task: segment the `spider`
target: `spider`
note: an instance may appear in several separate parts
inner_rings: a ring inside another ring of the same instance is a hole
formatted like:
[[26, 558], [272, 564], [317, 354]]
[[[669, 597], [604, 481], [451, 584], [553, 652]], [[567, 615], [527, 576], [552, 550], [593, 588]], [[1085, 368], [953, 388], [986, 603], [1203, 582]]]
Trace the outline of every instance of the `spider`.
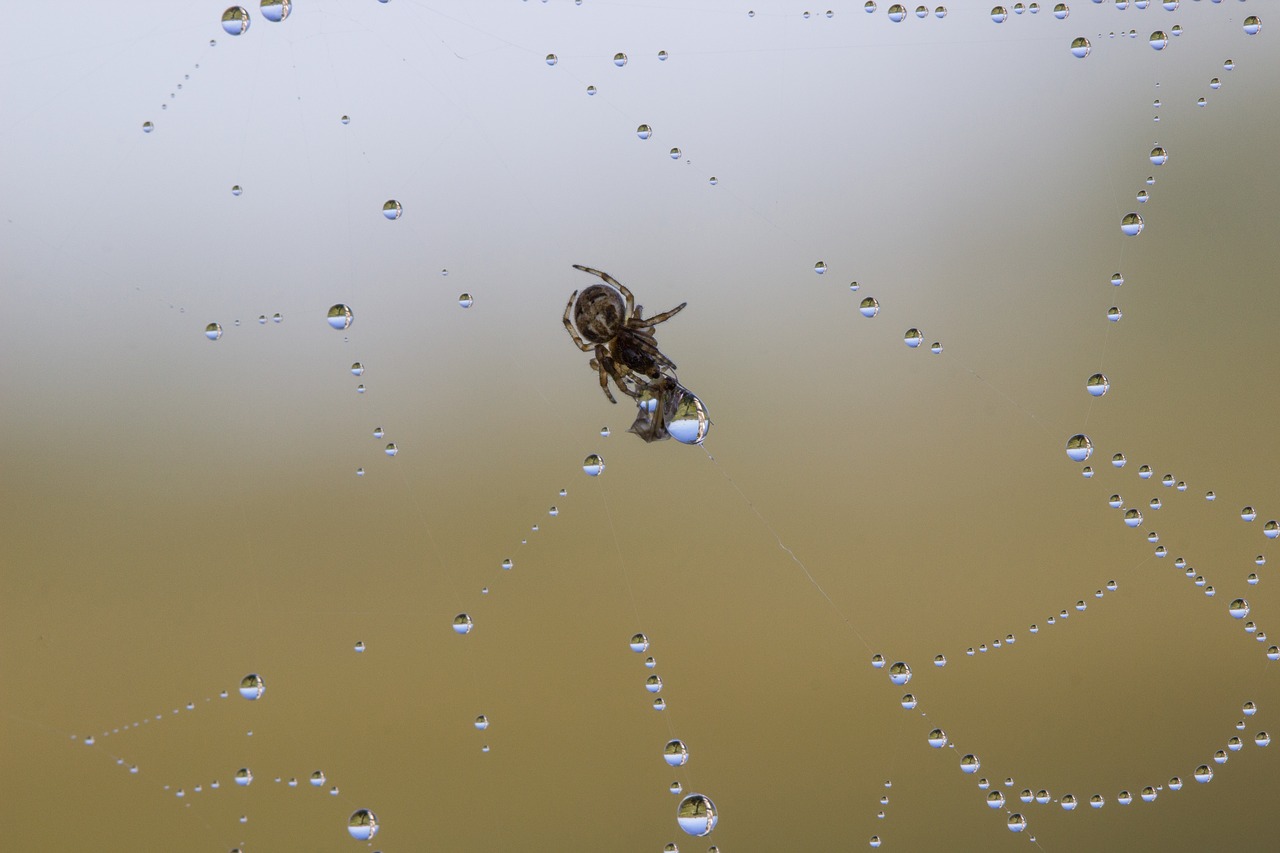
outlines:
[[648, 318], [642, 316], [643, 308], [635, 305], [632, 293], [607, 273], [577, 264], [573, 267], [596, 276], [604, 283], [591, 285], [570, 297], [564, 313], [564, 326], [582, 352], [595, 352], [589, 366], [598, 371], [601, 388], [611, 402], [617, 402], [609, 387], [610, 377], [622, 392], [637, 399], [642, 391], [675, 371], [676, 365], [658, 349], [654, 335], [654, 327], [676, 315], [688, 303], [683, 303], [670, 310]]

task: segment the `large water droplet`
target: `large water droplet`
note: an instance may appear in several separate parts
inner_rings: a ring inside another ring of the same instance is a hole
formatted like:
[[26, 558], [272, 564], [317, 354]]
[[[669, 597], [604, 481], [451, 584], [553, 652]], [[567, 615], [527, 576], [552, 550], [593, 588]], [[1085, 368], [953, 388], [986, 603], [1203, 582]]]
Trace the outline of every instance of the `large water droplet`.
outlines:
[[265, 690], [265, 685], [263, 680], [259, 674], [249, 674], [242, 679], [239, 689], [240, 695], [247, 700], [257, 700], [262, 696]]
[[596, 454], [590, 454], [583, 460], [583, 470], [590, 476], [597, 476], [602, 473], [605, 467], [604, 461], [600, 455]]
[[403, 210], [401, 203], [396, 200], [392, 199], [385, 202], [382, 211], [385, 218], [389, 220], [398, 220], [402, 215]]
[[1089, 437], [1083, 434], [1077, 434], [1068, 439], [1066, 446], [1066, 453], [1071, 460], [1077, 462], [1082, 462], [1087, 460], [1091, 455], [1093, 451], [1092, 443]]
[[1251, 35], [1255, 35], [1260, 31], [1261, 25], [1259, 17], [1250, 15], [1243, 21], [1243, 29], [1246, 34]]
[[281, 22], [287, 18], [291, 11], [291, 0], [261, 0], [260, 9], [262, 16], [267, 20], [273, 22]]
[[718, 816], [715, 805], [711, 799], [702, 794], [694, 793], [688, 795], [682, 799], [678, 806], [677, 813], [677, 822], [681, 829], [688, 834], [694, 836], [706, 836], [714, 830], [718, 822]]
[[336, 330], [344, 330], [350, 327], [354, 319], [352, 310], [344, 304], [334, 304], [329, 310], [327, 316], [327, 320], [330, 326]]
[[1135, 212], [1130, 212], [1123, 217], [1121, 227], [1122, 233], [1127, 236], [1136, 236], [1141, 233], [1144, 228], [1144, 222], [1139, 214]]
[[687, 747], [682, 741], [676, 739], [670, 741], [665, 745], [663, 757], [667, 764], [673, 767], [683, 766], [689, 761], [689, 753]]
[[378, 833], [379, 825], [376, 815], [368, 809], [359, 809], [352, 814], [348, 821], [348, 831], [352, 838], [358, 840], [370, 840]]
[[233, 6], [225, 10], [221, 18], [222, 27], [227, 34], [234, 36], [240, 35], [247, 31], [250, 23], [249, 14], [247, 10], [239, 6]]
[[1086, 38], [1081, 36], [1074, 39], [1071, 44], [1070, 48], [1071, 54], [1077, 58], [1084, 58], [1088, 56], [1091, 50], [1090, 41]]
[[460, 635], [465, 635], [470, 633], [473, 628], [473, 621], [469, 615], [465, 613], [460, 613], [454, 618], [452, 626], [454, 631]]

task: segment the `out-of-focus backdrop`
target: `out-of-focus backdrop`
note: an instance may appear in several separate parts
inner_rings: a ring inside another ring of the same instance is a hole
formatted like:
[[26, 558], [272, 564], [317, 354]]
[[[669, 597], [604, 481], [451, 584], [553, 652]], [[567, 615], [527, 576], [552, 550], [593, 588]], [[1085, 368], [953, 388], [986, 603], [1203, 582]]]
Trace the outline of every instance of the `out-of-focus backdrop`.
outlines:
[[[1280, 55], [1262, 2], [1054, 2], [936, 7], [852, 2], [452, 2], [306, 0], [246, 7], [247, 31], [229, 34], [222, 5], [149, 2], [7, 9], [1, 52], [0, 276], [8, 320], [0, 340], [0, 601], [0, 815], [12, 850], [504, 850], [767, 851], [819, 849], [994, 850], [1270, 849], [1279, 757], [1262, 732], [1280, 733], [1276, 552], [1265, 523], [1280, 514], [1275, 448], [1277, 120]], [[714, 421], [702, 448], [629, 436], [635, 406], [609, 403], [560, 319], [572, 292], [594, 282], [573, 263], [604, 269], [629, 287], [648, 315], [688, 302], [656, 335]], [[719, 823], [705, 838], [681, 830], [676, 805], [693, 792], [713, 800]], [[353, 841], [347, 818], [361, 808], [377, 814], [378, 834]], [[896, 686], [871, 657], [910, 664], [911, 682]], [[1077, 463], [1064, 450], [1073, 434], [1089, 435], [1093, 456]], [[689, 763], [669, 767], [663, 746], [684, 742]], [[237, 690], [251, 672], [266, 686], [255, 702]], [[355, 317], [344, 331], [325, 318], [340, 303]], [[581, 470], [592, 452], [607, 463], [598, 479]], [[1141, 214], [1141, 234], [1121, 232], [1127, 213]]]

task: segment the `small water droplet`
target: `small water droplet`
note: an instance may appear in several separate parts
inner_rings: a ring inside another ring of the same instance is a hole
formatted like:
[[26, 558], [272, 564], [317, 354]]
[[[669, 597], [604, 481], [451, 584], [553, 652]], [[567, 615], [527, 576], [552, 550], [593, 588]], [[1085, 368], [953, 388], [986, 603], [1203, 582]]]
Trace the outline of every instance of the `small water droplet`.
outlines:
[[383, 214], [386, 219], [394, 221], [400, 219], [403, 211], [401, 203], [396, 200], [392, 199], [385, 202], [382, 209]]

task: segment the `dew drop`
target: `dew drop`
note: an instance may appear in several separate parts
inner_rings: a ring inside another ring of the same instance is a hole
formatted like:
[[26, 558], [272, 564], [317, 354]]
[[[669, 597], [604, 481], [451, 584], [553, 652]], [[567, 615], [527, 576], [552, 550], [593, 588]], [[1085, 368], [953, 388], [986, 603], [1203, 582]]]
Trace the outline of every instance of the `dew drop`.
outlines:
[[718, 816], [715, 805], [711, 799], [702, 794], [694, 793], [683, 798], [677, 807], [677, 822], [680, 828], [689, 835], [701, 837], [710, 834], [715, 828], [718, 822]]
[[1081, 462], [1085, 461], [1092, 455], [1093, 449], [1092, 443], [1088, 436], [1083, 434], [1077, 434], [1068, 439], [1066, 446], [1066, 452], [1070, 460], [1077, 462]]
[[689, 757], [689, 753], [687, 747], [681, 740], [674, 739], [665, 744], [663, 755], [664, 760], [670, 767], [678, 767], [687, 764]]
[[238, 36], [246, 32], [250, 25], [249, 12], [241, 6], [234, 6], [226, 9], [221, 18], [221, 24], [224, 31], [229, 35]]
[[378, 833], [379, 825], [376, 815], [368, 809], [359, 809], [352, 814], [348, 821], [348, 832], [353, 839], [364, 841], [372, 839]]
[[472, 307], [474, 300], [473, 296], [469, 293], [464, 292], [458, 296], [458, 304], [465, 309]]
[[206, 338], [211, 341], [217, 341], [223, 335], [223, 330], [219, 323], [214, 322], [207, 325], [204, 331]]
[[605, 467], [604, 461], [600, 455], [596, 454], [591, 454], [584, 458], [583, 465], [583, 469], [586, 474], [593, 477], [600, 475], [603, 471]]
[[392, 221], [400, 219], [402, 215], [402, 204], [396, 200], [392, 199], [385, 202], [382, 211], [385, 218]]
[[263, 680], [260, 675], [251, 673], [243, 678], [240, 684], [239, 689], [240, 695], [247, 700], [257, 700], [262, 696], [265, 690], [265, 685]]
[[329, 310], [327, 316], [327, 320], [330, 326], [336, 330], [344, 330], [350, 327], [354, 319], [352, 310], [344, 304], [334, 304]]
[[[1073, 56], [1082, 59], [1088, 56], [1091, 50], [1091, 45], [1087, 38], [1081, 36], [1074, 39], [1071, 44], [1070, 50]], [[1066, 14], [1060, 16], [1060, 19], [1066, 17]]]
[[281, 22], [288, 18], [291, 11], [291, 0], [261, 0], [260, 9], [262, 16], [267, 20], [273, 22]]
[[873, 297], [868, 296], [861, 301], [859, 308], [860, 313], [867, 318], [873, 318], [879, 313], [879, 302]]
[[460, 613], [454, 619], [452, 625], [454, 632], [460, 635], [465, 635], [470, 633], [473, 628], [473, 621], [469, 615], [465, 613]]
[[619, 52], [613, 58], [613, 62], [615, 66], [620, 68], [626, 65], [628, 61], [628, 59], [625, 53]]

